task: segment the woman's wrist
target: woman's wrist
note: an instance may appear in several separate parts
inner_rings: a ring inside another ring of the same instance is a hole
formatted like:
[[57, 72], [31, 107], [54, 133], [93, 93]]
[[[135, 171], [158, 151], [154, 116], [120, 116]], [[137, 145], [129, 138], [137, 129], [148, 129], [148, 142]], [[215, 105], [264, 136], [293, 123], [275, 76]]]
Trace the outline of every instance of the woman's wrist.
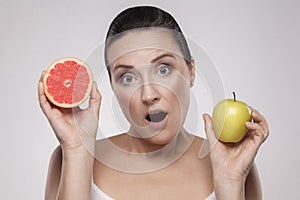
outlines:
[[78, 171], [74, 174], [78, 173], [77, 176], [87, 177], [91, 175], [92, 173], [94, 161], [94, 157], [92, 153], [90, 153], [87, 149], [83, 149], [81, 150], [77, 149], [76, 151], [64, 151], [62, 152], [63, 158], [62, 156], [63, 161], [62, 162], [62, 166], [63, 170], [66, 170], [66, 172], [71, 173], [69, 172], [73, 173], [76, 171]]
[[86, 147], [82, 145], [79, 146], [75, 148], [71, 148], [61, 145], [62, 152], [64, 156], [64, 158], [69, 158], [70, 156], [70, 158], [86, 156], [93, 156], [95, 147], [94, 146]]
[[67, 149], [62, 150], [62, 170], [60, 183], [58, 195], [58, 199], [75, 199], [73, 200], [89, 199], [90, 191], [90, 186], [92, 178], [93, 171], [94, 159], [93, 154], [89, 152], [86, 148], [82, 147], [83, 148], [71, 149], [73, 150]]
[[245, 182], [241, 180], [235, 180], [227, 177], [214, 177], [214, 188], [216, 196], [218, 200], [241, 200], [245, 199]]

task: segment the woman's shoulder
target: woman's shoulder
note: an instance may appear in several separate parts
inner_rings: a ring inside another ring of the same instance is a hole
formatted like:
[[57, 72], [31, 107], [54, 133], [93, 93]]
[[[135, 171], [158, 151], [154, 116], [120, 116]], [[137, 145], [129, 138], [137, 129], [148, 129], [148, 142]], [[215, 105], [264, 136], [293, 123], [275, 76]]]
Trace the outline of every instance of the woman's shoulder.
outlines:
[[126, 139], [126, 133], [120, 133], [122, 134], [118, 134], [103, 138], [99, 139], [96, 140], [96, 150], [100, 148], [101, 149], [105, 148], [107, 150], [112, 148], [106, 148], [108, 147], [117, 147], [118, 149], [122, 149], [122, 145]]
[[126, 133], [117, 133], [119, 134], [114, 134], [110, 136], [101, 138], [96, 140], [96, 144], [98, 143], [102, 143], [106, 141], [107, 140], [109, 140], [113, 142], [116, 142], [120, 140], [124, 139], [124, 138], [126, 135]]

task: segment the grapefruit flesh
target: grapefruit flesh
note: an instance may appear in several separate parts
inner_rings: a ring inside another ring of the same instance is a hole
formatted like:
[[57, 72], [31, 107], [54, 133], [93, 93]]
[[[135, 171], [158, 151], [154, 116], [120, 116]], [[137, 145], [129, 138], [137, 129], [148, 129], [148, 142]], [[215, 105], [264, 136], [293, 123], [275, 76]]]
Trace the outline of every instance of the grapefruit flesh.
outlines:
[[62, 58], [53, 62], [47, 70], [43, 80], [44, 85], [45, 93], [50, 102], [57, 106], [64, 108], [70, 108], [78, 106], [84, 102], [88, 97], [90, 93], [92, 86], [92, 82], [93, 80], [91, 71], [87, 64], [81, 60], [77, 58], [71, 57], [66, 58]]

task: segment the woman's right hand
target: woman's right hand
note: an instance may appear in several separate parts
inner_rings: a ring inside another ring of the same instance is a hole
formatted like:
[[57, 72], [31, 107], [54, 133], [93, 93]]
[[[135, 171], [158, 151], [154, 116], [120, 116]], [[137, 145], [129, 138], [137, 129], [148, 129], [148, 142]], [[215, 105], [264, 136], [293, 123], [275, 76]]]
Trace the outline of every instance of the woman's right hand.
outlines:
[[63, 151], [75, 151], [87, 149], [93, 151], [95, 143], [98, 126], [100, 105], [101, 105], [101, 95], [97, 88], [96, 82], [93, 83], [92, 89], [90, 94], [89, 105], [86, 109], [82, 109], [78, 107], [74, 108], [60, 108], [56, 106], [49, 102], [44, 92], [43, 81], [43, 77], [46, 72], [43, 72], [39, 81], [38, 86], [38, 93], [39, 103], [41, 108], [48, 120], [50, 124], [54, 131]]

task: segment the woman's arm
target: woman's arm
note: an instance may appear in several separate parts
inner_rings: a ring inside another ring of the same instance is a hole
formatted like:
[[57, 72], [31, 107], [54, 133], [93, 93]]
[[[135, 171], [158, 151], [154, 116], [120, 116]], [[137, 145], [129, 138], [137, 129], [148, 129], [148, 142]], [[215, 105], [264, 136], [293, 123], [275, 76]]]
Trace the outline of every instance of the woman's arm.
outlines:
[[90, 186], [92, 178], [93, 162], [93, 157], [87, 152], [78, 152], [78, 154], [69, 154], [64, 157], [60, 145], [54, 151], [51, 157], [49, 165], [46, 187], [45, 194], [45, 200], [64, 199], [90, 199], [89, 195], [90, 193]]
[[74, 152], [62, 152], [62, 160], [61, 173], [60, 184], [58, 190], [58, 199], [83, 200], [90, 200], [90, 191], [92, 176], [94, 159], [92, 155], [90, 155], [88, 151], [84, 148]]
[[215, 181], [215, 190], [217, 194], [217, 191], [220, 195], [218, 196], [222, 196], [222, 199], [238, 199], [243, 200], [241, 199], [252, 200], [261, 200], [262, 198], [262, 194], [261, 185], [257, 169], [255, 163], [254, 163], [246, 179], [245, 185], [243, 182], [228, 181], [228, 179], [224, 179], [224, 181], [219, 180]]
[[45, 195], [45, 200], [52, 200], [57, 198], [58, 191], [61, 175], [62, 157], [62, 153], [61, 148], [59, 145], [53, 152], [50, 159], [48, 170], [47, 180], [46, 184]]
[[263, 116], [257, 111], [251, 108], [252, 112], [253, 122], [246, 122], [246, 127], [248, 128], [248, 132], [244, 139], [240, 143], [229, 144], [220, 142], [215, 136], [212, 126], [210, 116], [206, 114], [204, 116], [206, 134], [211, 148], [210, 155], [213, 172], [213, 178], [216, 196], [219, 199], [241, 200], [246, 198], [249, 199], [261, 199], [261, 190], [257, 171], [254, 165], [254, 159], [260, 147], [269, 135], [269, 130], [267, 122]]
[[254, 162], [253, 166], [250, 171], [247, 177], [245, 185], [245, 190], [246, 200], [261, 200], [262, 198], [262, 191], [261, 184], [257, 168], [255, 163]]
[[44, 93], [43, 83], [42, 81], [44, 73], [39, 81], [38, 94], [40, 106], [48, 120], [57, 138], [60, 143], [60, 147], [56, 149], [51, 157], [45, 194], [45, 199], [86, 200], [90, 199], [90, 190], [92, 175], [94, 159], [93, 155], [98, 125], [100, 104], [101, 104], [101, 96], [94, 82], [90, 96], [88, 108], [84, 109], [79, 108], [79, 107], [67, 109], [57, 107], [49, 102]]

